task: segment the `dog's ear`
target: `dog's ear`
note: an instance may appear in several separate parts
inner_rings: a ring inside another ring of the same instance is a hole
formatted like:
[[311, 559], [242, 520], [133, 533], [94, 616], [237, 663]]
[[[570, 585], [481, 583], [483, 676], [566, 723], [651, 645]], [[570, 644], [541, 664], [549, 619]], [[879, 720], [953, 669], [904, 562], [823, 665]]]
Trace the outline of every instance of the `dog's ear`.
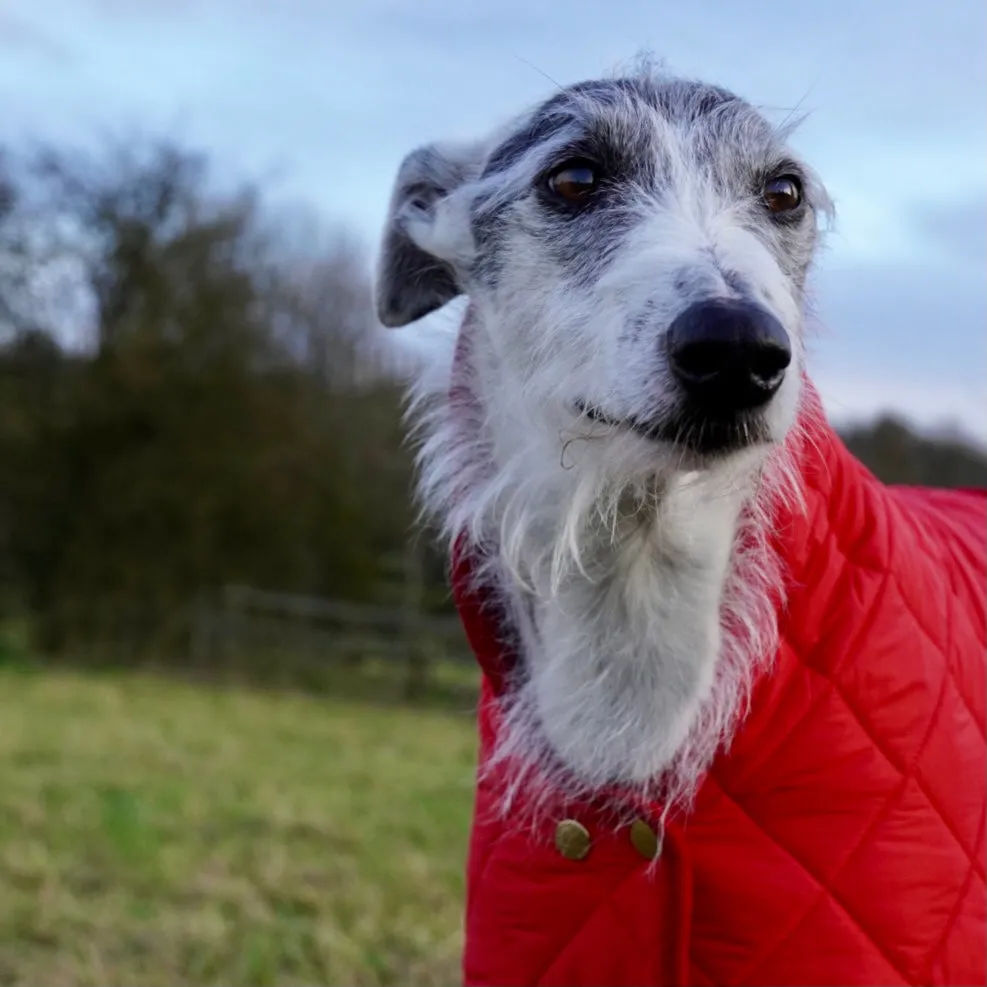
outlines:
[[472, 250], [467, 203], [453, 194], [478, 173], [483, 152], [478, 145], [445, 145], [431, 144], [410, 152], [400, 166], [390, 202], [376, 274], [375, 301], [378, 318], [383, 325], [394, 328], [403, 326], [428, 314], [463, 292], [458, 272], [469, 259]]

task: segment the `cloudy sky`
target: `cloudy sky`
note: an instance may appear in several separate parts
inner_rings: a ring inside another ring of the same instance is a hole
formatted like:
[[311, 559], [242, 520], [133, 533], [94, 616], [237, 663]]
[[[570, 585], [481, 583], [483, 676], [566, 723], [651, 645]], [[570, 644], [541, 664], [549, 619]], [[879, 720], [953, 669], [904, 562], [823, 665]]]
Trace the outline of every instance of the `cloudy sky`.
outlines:
[[0, 0], [0, 142], [28, 139], [87, 142], [98, 134], [172, 134], [208, 151], [231, 178], [268, 180], [281, 196], [345, 222], [374, 244], [394, 172], [403, 154], [425, 140], [480, 133], [563, 83], [607, 73], [645, 48], [664, 58], [672, 69], [726, 85], [780, 118], [796, 105], [812, 112], [793, 142], [820, 170], [837, 204], [839, 218], [815, 277], [814, 374], [835, 419], [893, 407], [928, 425], [954, 422], [987, 441], [987, 118], [987, 4], [982, 0], [823, 0], [811, 5], [775, 0], [606, 0], [111, 0]]

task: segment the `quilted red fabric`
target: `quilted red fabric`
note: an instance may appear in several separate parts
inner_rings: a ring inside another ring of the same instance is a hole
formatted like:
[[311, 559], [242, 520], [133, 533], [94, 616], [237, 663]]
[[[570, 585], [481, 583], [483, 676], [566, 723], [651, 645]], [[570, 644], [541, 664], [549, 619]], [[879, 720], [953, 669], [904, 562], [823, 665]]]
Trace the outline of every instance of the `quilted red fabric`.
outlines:
[[[496, 817], [493, 782], [478, 786], [469, 864], [464, 975], [465, 985], [800, 985], [984, 984], [987, 980], [987, 891], [985, 887], [985, 651], [987, 493], [886, 488], [850, 455], [830, 427], [820, 424], [803, 466], [809, 512], [782, 525], [780, 544], [792, 581], [777, 662], [756, 686], [752, 710], [730, 749], [714, 763], [688, 819], [668, 822], [660, 859], [650, 866], [633, 847], [627, 830], [608, 826], [592, 805], [566, 806], [565, 814], [586, 826], [593, 842], [585, 859], [567, 860], [553, 847], [554, 819], [535, 832]], [[504, 661], [496, 619], [468, 589], [469, 557], [457, 559], [453, 584], [464, 626], [485, 673], [480, 712], [482, 760], [497, 728], [497, 698]], [[657, 828], [660, 806], [645, 806], [641, 814]]]

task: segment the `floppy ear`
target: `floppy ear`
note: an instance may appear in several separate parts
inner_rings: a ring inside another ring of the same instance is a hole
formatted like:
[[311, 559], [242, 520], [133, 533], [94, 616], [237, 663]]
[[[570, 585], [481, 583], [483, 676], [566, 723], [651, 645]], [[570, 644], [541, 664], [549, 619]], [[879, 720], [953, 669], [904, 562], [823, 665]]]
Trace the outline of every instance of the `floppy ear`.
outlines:
[[458, 262], [468, 259], [470, 237], [467, 213], [464, 208], [451, 208], [450, 195], [478, 173], [483, 153], [478, 145], [441, 145], [431, 144], [411, 152], [400, 166], [389, 206], [376, 276], [375, 299], [378, 318], [383, 325], [394, 328], [403, 326], [428, 314], [462, 293], [463, 288], [457, 270]]

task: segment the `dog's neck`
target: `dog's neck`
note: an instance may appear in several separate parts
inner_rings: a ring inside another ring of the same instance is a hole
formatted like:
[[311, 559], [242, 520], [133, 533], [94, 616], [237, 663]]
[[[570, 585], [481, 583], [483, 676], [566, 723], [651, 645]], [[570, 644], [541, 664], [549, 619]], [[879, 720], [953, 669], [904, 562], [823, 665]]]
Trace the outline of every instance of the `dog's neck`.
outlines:
[[546, 784], [591, 792], [617, 783], [648, 796], [687, 803], [712, 758], [730, 736], [746, 701], [754, 671], [775, 651], [779, 567], [765, 534], [777, 489], [774, 471], [742, 463], [724, 471], [640, 473], [629, 482], [606, 475], [605, 442], [567, 444], [544, 412], [484, 384], [498, 379], [497, 368], [483, 365], [497, 357], [463, 333], [452, 396], [437, 409], [423, 455], [424, 493], [448, 520], [453, 536], [466, 535], [484, 557], [479, 576], [505, 606], [518, 639], [520, 660], [505, 698], [505, 725], [494, 764], [509, 759]]

